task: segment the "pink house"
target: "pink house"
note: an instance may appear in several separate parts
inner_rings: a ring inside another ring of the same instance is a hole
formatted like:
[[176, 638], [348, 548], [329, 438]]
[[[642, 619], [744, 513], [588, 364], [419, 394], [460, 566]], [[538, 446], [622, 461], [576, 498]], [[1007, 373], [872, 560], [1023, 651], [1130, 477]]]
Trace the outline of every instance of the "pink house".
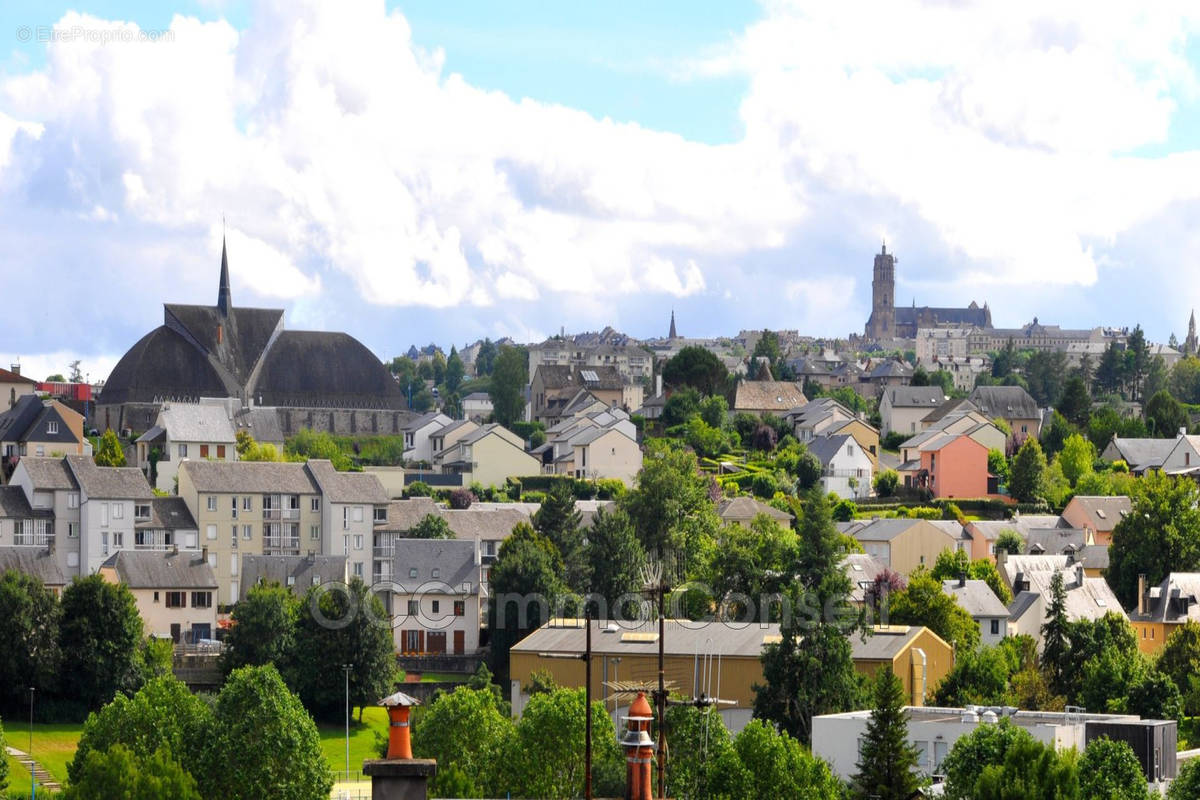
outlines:
[[920, 447], [921, 479], [937, 498], [980, 498], [988, 495], [987, 447], [966, 435], [947, 434], [934, 438]]

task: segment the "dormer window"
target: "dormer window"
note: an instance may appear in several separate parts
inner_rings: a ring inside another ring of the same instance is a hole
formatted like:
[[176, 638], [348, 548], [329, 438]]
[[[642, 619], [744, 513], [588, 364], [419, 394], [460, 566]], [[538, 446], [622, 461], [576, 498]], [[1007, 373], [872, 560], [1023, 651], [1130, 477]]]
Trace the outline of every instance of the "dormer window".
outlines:
[[418, 575], [418, 569], [415, 567], [411, 567], [409, 571], [409, 575], [410, 579], [415, 579]]
[[47, 424], [47, 434], [52, 435], [56, 435], [59, 431], [59, 426], [57, 421], [48, 421]]

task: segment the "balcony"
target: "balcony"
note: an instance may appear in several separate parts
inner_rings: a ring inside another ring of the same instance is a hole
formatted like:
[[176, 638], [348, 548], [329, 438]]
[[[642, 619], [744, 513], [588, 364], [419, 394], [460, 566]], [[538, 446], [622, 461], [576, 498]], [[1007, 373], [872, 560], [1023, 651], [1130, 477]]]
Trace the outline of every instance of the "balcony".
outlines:
[[394, 554], [394, 549], [393, 545], [389, 544], [387, 545], [378, 545], [373, 547], [373, 556], [376, 558], [391, 558]]
[[52, 546], [54, 538], [54, 534], [50, 533], [16, 533], [13, 538], [13, 544], [17, 547], [36, 547], [40, 548]]
[[[300, 544], [300, 536], [267, 536], [263, 538], [263, 546], [264, 554], [268, 555], [287, 554], [299, 554]], [[270, 552], [272, 551], [284, 551], [282, 552]]]

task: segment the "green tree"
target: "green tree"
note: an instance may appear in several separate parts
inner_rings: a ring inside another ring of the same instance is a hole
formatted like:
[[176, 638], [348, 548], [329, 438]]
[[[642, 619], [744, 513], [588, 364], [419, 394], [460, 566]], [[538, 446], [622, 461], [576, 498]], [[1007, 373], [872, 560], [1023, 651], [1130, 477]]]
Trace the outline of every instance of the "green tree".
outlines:
[[442, 515], [431, 513], [424, 516], [408, 533], [409, 538], [422, 539], [454, 539], [454, 534], [447, 520]]
[[493, 414], [495, 421], [508, 428], [523, 418], [525, 405], [524, 390], [529, 380], [528, 371], [528, 355], [522, 347], [502, 346], [496, 357], [489, 392], [493, 405]]
[[490, 376], [494, 373], [494, 368], [498, 353], [498, 348], [489, 338], [485, 338], [481, 344], [476, 357], [475, 368], [475, 372], [477, 376]]
[[[438, 693], [432, 702], [415, 716], [411, 738], [415, 757], [437, 759], [439, 769], [429, 787], [433, 796], [476, 797], [499, 797], [507, 790], [500, 785], [504, 759], [510, 751], [516, 731], [507, 709], [491, 689], [471, 689], [464, 686], [449, 692]], [[447, 792], [449, 779], [457, 773], [460, 784], [453, 794]]]
[[555, 606], [568, 590], [563, 578], [564, 570], [561, 557], [553, 543], [538, 533], [528, 523], [519, 523], [508, 538], [501, 545], [497, 559], [489, 574], [490, 593], [487, 620], [490, 638], [493, 668], [504, 686], [508, 679], [508, 650], [515, 643], [545, 622], [556, 610]]
[[600, 772], [605, 764], [618, 768], [622, 760], [611, 718], [601, 702], [593, 702], [590, 710], [585, 709], [584, 689], [564, 689], [531, 696], [517, 724], [502, 771], [509, 779], [506, 783], [518, 796], [565, 800], [582, 795], [584, 779], [584, 742], [586, 714], [590, 711], [593, 731], [593, 764]]
[[863, 800], [907, 800], [921, 787], [916, 771], [918, 764], [918, 751], [908, 740], [908, 728], [904, 708], [904, 693], [902, 684], [889, 667], [884, 667], [876, 673], [873, 690], [873, 710], [859, 749], [858, 771], [852, 780], [854, 796]]
[[664, 364], [662, 371], [664, 385], [669, 388], [678, 389], [687, 386], [693, 388], [703, 395], [725, 394], [729, 380], [728, 370], [716, 355], [703, 347], [695, 346], [686, 346]]
[[1075, 751], [1066, 751], [1060, 755], [1052, 745], [1046, 745], [1031, 738], [1023, 738], [1014, 742], [1000, 764], [992, 763], [984, 767], [974, 788], [973, 797], [977, 800], [1023, 800], [1047, 797], [1059, 800], [1075, 800], [1079, 798], [1079, 773]]
[[[668, 707], [665, 728], [670, 763], [666, 778], [667, 797], [750, 796], [745, 787], [748, 778], [733, 747], [733, 741], [720, 714], [709, 709], [701, 710], [693, 706], [675, 705]], [[750, 724], [762, 725], [752, 720]]]
[[530, 519], [535, 530], [555, 545], [563, 561], [567, 586], [580, 592], [586, 585], [588, 564], [583, 544], [584, 535], [581, 526], [582, 515], [576, 508], [574, 491], [568, 481], [556, 481], [551, 486], [539, 509]]
[[990, 449], [988, 453], [988, 472], [997, 477], [1000, 484], [1007, 486], [1009, 484], [1011, 472], [1008, 460], [1003, 451], [996, 449]]
[[983, 646], [976, 650], [957, 653], [953, 668], [934, 690], [934, 701], [936, 705], [946, 707], [962, 707], [968, 705], [1003, 705], [1007, 703], [1010, 677], [1019, 667], [1012, 649], [1000, 646]]
[[106, 750], [88, 752], [73, 781], [63, 796], [64, 800], [159, 800], [166, 797], [175, 800], [202, 800], [195, 779], [172, 756], [169, 750], [160, 749], [148, 756], [137, 755], [123, 745], [117, 744]]
[[636, 477], [634, 490], [627, 492], [617, 503], [628, 515], [648, 555], [654, 558], [663, 555], [698, 556], [712, 540], [719, 524], [714, 503], [710, 497], [710, 480], [698, 471], [696, 456], [658, 443], [649, 443], [647, 447], [642, 469]]
[[1185, 710], [1188, 715], [1195, 716], [1200, 713], [1200, 687], [1195, 683], [1194, 676], [1200, 676], [1200, 623], [1189, 620], [1175, 629], [1168, 637], [1156, 660], [1156, 668], [1172, 680], [1185, 700]]
[[724, 429], [729, 423], [728, 414], [729, 410], [728, 403], [722, 395], [713, 395], [703, 399], [700, 403], [699, 410], [700, 416], [706, 424], [715, 429]]
[[1070, 625], [1066, 610], [1066, 591], [1062, 572], [1056, 571], [1051, 580], [1051, 597], [1045, 622], [1041, 630], [1043, 639], [1042, 666], [1048, 677], [1050, 686], [1056, 691], [1060, 691], [1064, 685], [1066, 673], [1071, 669], [1070, 660], [1071, 652]]
[[1002, 719], [996, 725], [980, 725], [970, 733], [961, 737], [955, 742], [941, 767], [946, 776], [944, 795], [948, 800], [975, 800], [975, 788], [985, 767], [992, 764], [1002, 764], [1010, 750], [1019, 742], [1033, 741], [1031, 735], [1025, 730], [1014, 725], [1007, 719]]
[[[629, 606], [636, 605], [636, 595], [641, 588], [640, 570], [646, 557], [627, 514], [621, 509], [606, 513], [602, 508], [597, 511], [587, 532], [588, 544], [586, 550], [588, 561], [589, 591], [606, 599], [608, 612], [599, 616], [610, 616], [620, 610], [627, 612], [631, 610]], [[632, 595], [624, 602], [619, 602], [624, 595]]]
[[465, 368], [461, 358], [453, 345], [451, 351], [446, 363], [444, 383], [447, 390], [451, 393], [456, 393], [461, 385], [465, 375]]
[[[712, 549], [705, 575], [717, 604], [727, 603], [734, 595], [743, 595], [756, 605], [763, 598], [782, 593], [786, 587], [788, 570], [795, 561], [797, 538], [794, 532], [781, 526], [766, 514], [759, 514], [746, 526], [736, 524], [727, 526], [718, 534], [717, 546]], [[744, 619], [742, 604], [737, 603], [726, 609], [735, 619]], [[768, 611], [766, 605], [759, 605], [760, 616]], [[758, 616], [759, 621], [767, 621], [766, 617]]]
[[197, 776], [203, 796], [227, 798], [231, 800], [256, 800], [267, 797], [289, 800], [328, 800], [334, 779], [326, 763], [316, 725], [300, 701], [287, 687], [273, 665], [244, 667], [232, 672], [216, 699], [212, 719], [205, 738], [204, 767]]
[[1149, 362], [1141, 389], [1141, 397], [1153, 397], [1159, 392], [1168, 389], [1170, 377], [1169, 372], [1161, 355], [1155, 355]]
[[877, 474], [874, 480], [873, 485], [877, 495], [880, 497], [891, 497], [895, 492], [899, 482], [899, 477], [897, 471], [890, 469], [884, 469]]
[[1092, 472], [1092, 464], [1095, 457], [1094, 447], [1090, 442], [1078, 433], [1073, 433], [1066, 440], [1057, 457], [1063, 473], [1073, 488], [1082, 477]]
[[1138, 576], [1144, 574], [1149, 585], [1157, 585], [1164, 579], [1168, 570], [1184, 572], [1200, 569], [1200, 493], [1195, 482], [1187, 477], [1175, 478], [1153, 471], [1141, 479], [1139, 492], [1133, 497], [1131, 513], [1122, 518], [1114, 528], [1106, 579], [1124, 607], [1136, 607]]
[[1084, 381], [1078, 374], [1068, 379], [1056, 409], [1072, 424], [1081, 429], [1086, 429], [1090, 420], [1091, 412], [1091, 398]]
[[[4, 792], [8, 787], [8, 779], [9, 767], [7, 758], [0, 758], [0, 792]], [[4, 733], [3, 725], [0, 723], [0, 752], [6, 752], [6, 743]]]
[[1189, 355], [1176, 362], [1172, 368], [1168, 383], [1168, 392], [1182, 402], [1193, 404], [1200, 403], [1200, 359], [1193, 355]]
[[1180, 768], [1176, 779], [1171, 783], [1167, 794], [1168, 800], [1194, 800], [1200, 796], [1200, 760], [1192, 759], [1184, 763]]
[[1151, 667], [1142, 672], [1141, 678], [1131, 686], [1124, 704], [1126, 711], [1144, 718], [1182, 720], [1184, 707], [1183, 695], [1170, 678], [1155, 668]]
[[225, 675], [242, 666], [272, 664], [285, 672], [290, 666], [290, 659], [294, 651], [296, 621], [299, 615], [299, 601], [290, 589], [274, 582], [252, 586], [234, 607], [232, 613], [232, 624], [227, 632], [221, 662]]
[[126, 461], [124, 451], [115, 432], [109, 429], [102, 435], [99, 447], [94, 457], [95, 465], [103, 467], [122, 467], [126, 465]]
[[317, 585], [309, 589], [301, 606], [295, 634], [295, 655], [292, 659], [288, 682], [312, 714], [319, 719], [340, 719], [345, 709], [345, 686], [341, 681], [330, 681], [330, 676], [342, 673], [343, 665], [349, 664], [349, 699], [351, 707], [358, 707], [361, 722], [362, 707], [390, 694], [396, 674], [395, 651], [387, 613], [379, 597], [371, 591], [359, 577], [353, 577], [344, 589], [325, 590]]
[[442, 385], [446, 377], [446, 369], [447, 365], [446, 358], [440, 350], [434, 352], [433, 356], [430, 362], [432, 373], [432, 379], [435, 385]]
[[[799, 800], [828, 800], [844, 797], [844, 786], [838, 778], [831, 773], [827, 764], [816, 758], [793, 737], [776, 731], [769, 725], [760, 720], [751, 720], [733, 741], [733, 750], [715, 763], [719, 777], [714, 778], [714, 797], [757, 798], [778, 797]], [[735, 788], [722, 786], [718, 783], [727, 773], [734, 773], [739, 780]], [[736, 763], [741, 769], [735, 772], [730, 762]]]
[[172, 755], [187, 772], [195, 774], [200, 771], [205, 734], [212, 714], [209, 705], [173, 676], [153, 679], [131, 696], [117, 693], [112, 701], [88, 716], [73, 759], [67, 768], [72, 785], [82, 781], [89, 756], [118, 746], [126, 748], [135, 758], [148, 759], [161, 748]]
[[1013, 496], [1024, 502], [1032, 502], [1043, 498], [1046, 488], [1047, 462], [1037, 438], [1030, 436], [1021, 446], [1014, 460], [1009, 488]]
[[43, 691], [55, 688], [61, 661], [59, 646], [60, 607], [54, 595], [34, 576], [14, 570], [0, 572], [0, 641], [14, 644], [0, 649], [0, 711], [13, 714], [28, 701], [28, 687], [33, 686]]
[[1058, 412], [1053, 410], [1049, 425], [1043, 426], [1040, 436], [1040, 442], [1047, 457], [1051, 457], [1061, 451], [1068, 437], [1073, 434], [1072, 425]]
[[979, 625], [957, 602], [954, 598], [943, 591], [942, 584], [923, 568], [919, 568], [910, 575], [906, 589], [890, 595], [889, 621], [893, 623], [923, 625], [954, 646], [959, 653], [974, 649], [979, 644], [980, 636]]
[[1003, 604], [1008, 605], [1012, 599], [1011, 592], [1005, 584], [993, 562], [987, 559], [971, 560], [964, 550], [944, 550], [938, 555], [931, 573], [932, 577], [939, 581], [957, 580], [961, 575], [973, 580], [983, 580]]
[[133, 595], [125, 585], [108, 582], [97, 573], [83, 578], [77, 578], [63, 590], [61, 602], [62, 616], [59, 631], [59, 646], [62, 656], [61, 684], [64, 696], [78, 702], [86, 709], [95, 709], [110, 701], [116, 692], [137, 689], [141, 681], [143, 625]]
[[1024, 546], [1024, 540], [1016, 530], [1006, 529], [1001, 531], [996, 540], [995, 547], [997, 553], [1005, 552], [1011, 555], [1019, 555], [1023, 552]]
[[1180, 430], [1188, 428], [1188, 415], [1180, 403], [1165, 390], [1161, 390], [1156, 394], [1152, 396], [1145, 407], [1145, 415], [1146, 423], [1151, 435], [1158, 438], [1174, 438]]
[[1125, 378], [1125, 365], [1123, 353], [1115, 341], [1111, 341], [1102, 356], [1096, 369], [1095, 380], [1097, 389], [1102, 393], [1117, 393], [1122, 391]]
[[697, 390], [685, 386], [671, 393], [664, 405], [661, 421], [664, 427], [669, 428], [684, 424], [699, 413], [701, 400], [701, 395]]

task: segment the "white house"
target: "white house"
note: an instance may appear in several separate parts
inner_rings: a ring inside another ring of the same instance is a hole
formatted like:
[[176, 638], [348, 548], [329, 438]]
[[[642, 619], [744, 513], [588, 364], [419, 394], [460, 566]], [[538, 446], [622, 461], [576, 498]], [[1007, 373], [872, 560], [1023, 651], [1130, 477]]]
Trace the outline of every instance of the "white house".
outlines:
[[940, 386], [892, 386], [884, 389], [879, 402], [881, 421], [880, 433], [883, 437], [894, 431], [906, 434], [915, 434], [922, 429], [922, 419], [933, 410], [945, 402], [947, 398]]
[[[188, 459], [232, 461], [237, 459], [235, 428], [224, 405], [208, 403], [173, 403], [163, 406], [153, 427], [140, 437], [136, 443], [138, 466], [149, 479], [153, 475], [155, 488], [161, 491], [175, 492], [179, 464]], [[152, 458], [156, 451], [158, 458]]]
[[462, 407], [464, 418], [477, 423], [483, 423], [493, 412], [493, 405], [490, 395], [485, 392], [473, 392], [462, 398]]
[[861, 498], [869, 496], [872, 490], [873, 464], [868, 454], [850, 434], [841, 434], [832, 436], [818, 436], [807, 442], [808, 450], [821, 461], [823, 469], [821, 481], [824, 491], [833, 493], [842, 498]]
[[982, 645], [997, 645], [1007, 634], [1008, 608], [1004, 605], [985, 581], [963, 577], [943, 581], [943, 591], [954, 598], [958, 604], [976, 621], [980, 628]]
[[431, 437], [440, 430], [453, 422], [450, 417], [440, 412], [433, 411], [425, 414], [410, 423], [403, 428], [404, 442], [404, 448], [403, 458], [407, 461], [418, 461], [431, 462], [435, 453], [432, 448]]
[[477, 541], [412, 539], [396, 539], [393, 544], [391, 592], [395, 649], [402, 653], [468, 654], [478, 652], [483, 600], [480, 549]]

